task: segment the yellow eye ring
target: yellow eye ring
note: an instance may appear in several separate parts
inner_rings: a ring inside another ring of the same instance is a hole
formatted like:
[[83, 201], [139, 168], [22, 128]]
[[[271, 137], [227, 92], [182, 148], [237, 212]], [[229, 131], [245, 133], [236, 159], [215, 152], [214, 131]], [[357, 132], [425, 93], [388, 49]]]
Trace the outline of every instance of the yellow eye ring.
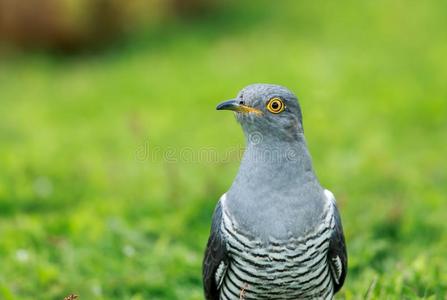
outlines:
[[276, 114], [280, 113], [285, 110], [286, 107], [284, 103], [280, 98], [276, 97], [274, 97], [269, 100], [266, 107], [269, 112]]

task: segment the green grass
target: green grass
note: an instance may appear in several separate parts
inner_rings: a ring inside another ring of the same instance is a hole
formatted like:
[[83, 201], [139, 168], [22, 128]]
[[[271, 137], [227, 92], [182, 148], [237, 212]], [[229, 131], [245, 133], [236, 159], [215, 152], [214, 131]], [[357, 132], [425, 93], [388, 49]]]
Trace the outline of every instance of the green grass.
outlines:
[[[336, 195], [344, 223], [350, 261], [348, 279], [337, 299], [446, 299], [447, 291], [447, 158], [447, 71], [446, 4], [442, 1], [378, 1], [362, 2], [346, 0], [342, 3], [276, 2], [261, 1], [230, 9], [208, 19], [184, 24], [174, 24], [134, 38], [127, 44], [101, 55], [57, 58], [42, 54], [21, 55], [0, 62], [0, 299], [61, 299], [71, 293], [79, 294], [81, 299], [202, 299], [201, 261], [215, 202], [230, 185], [238, 166], [238, 152], [243, 146], [242, 133], [231, 114], [214, 111], [215, 103], [235, 95], [244, 85], [255, 82], [270, 82], [288, 86], [298, 94], [303, 108], [306, 135], [320, 181]], [[202, 156], [210, 152], [219, 159]]]

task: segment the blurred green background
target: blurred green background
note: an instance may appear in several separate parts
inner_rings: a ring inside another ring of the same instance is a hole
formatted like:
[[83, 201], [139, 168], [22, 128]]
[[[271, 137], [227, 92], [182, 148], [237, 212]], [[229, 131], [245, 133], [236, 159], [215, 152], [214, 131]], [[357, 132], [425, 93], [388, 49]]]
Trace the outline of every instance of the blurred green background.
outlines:
[[349, 274], [338, 299], [447, 299], [447, 56], [447, 2], [443, 1], [267, 1], [118, 1], [43, 1], [25, 5], [26, 1], [0, 0], [0, 299], [61, 299], [73, 292], [82, 299], [202, 299], [201, 262], [214, 205], [235, 177], [244, 143], [242, 132], [230, 113], [215, 112], [217, 102], [234, 96], [245, 85], [258, 82], [283, 84], [297, 93], [303, 108], [306, 135], [320, 182], [335, 193], [344, 223], [349, 255]]

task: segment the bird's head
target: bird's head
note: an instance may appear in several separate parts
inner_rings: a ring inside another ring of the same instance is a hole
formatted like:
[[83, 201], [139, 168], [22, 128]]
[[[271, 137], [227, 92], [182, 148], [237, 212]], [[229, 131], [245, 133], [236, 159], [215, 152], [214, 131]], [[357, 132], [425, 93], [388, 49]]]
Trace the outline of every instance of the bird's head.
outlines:
[[254, 134], [258, 134], [278, 140], [295, 140], [299, 134], [303, 133], [302, 118], [301, 109], [296, 96], [292, 92], [286, 88], [278, 85], [266, 84], [253, 84], [246, 87], [240, 91], [236, 98], [221, 103], [215, 108], [218, 110], [230, 110], [235, 112], [237, 119], [242, 126], [245, 134], [249, 137]]

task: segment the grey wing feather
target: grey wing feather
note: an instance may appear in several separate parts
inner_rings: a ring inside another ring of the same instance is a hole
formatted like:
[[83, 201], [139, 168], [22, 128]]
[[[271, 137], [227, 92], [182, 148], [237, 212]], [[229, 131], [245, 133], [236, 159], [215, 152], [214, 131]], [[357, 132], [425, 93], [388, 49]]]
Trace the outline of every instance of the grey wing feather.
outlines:
[[211, 231], [204, 257], [203, 264], [202, 273], [205, 297], [208, 300], [219, 300], [219, 286], [225, 273], [226, 266], [228, 266], [228, 254], [226, 248], [226, 242], [221, 230], [222, 214], [222, 206], [220, 200], [216, 207], [213, 215]]
[[332, 278], [334, 286], [334, 293], [338, 292], [343, 285], [346, 277], [347, 271], [348, 260], [345, 240], [340, 215], [336, 205], [334, 196], [331, 192], [326, 190], [326, 194], [331, 201], [333, 206], [334, 217], [335, 225], [331, 236], [328, 253], [328, 259], [331, 271]]

